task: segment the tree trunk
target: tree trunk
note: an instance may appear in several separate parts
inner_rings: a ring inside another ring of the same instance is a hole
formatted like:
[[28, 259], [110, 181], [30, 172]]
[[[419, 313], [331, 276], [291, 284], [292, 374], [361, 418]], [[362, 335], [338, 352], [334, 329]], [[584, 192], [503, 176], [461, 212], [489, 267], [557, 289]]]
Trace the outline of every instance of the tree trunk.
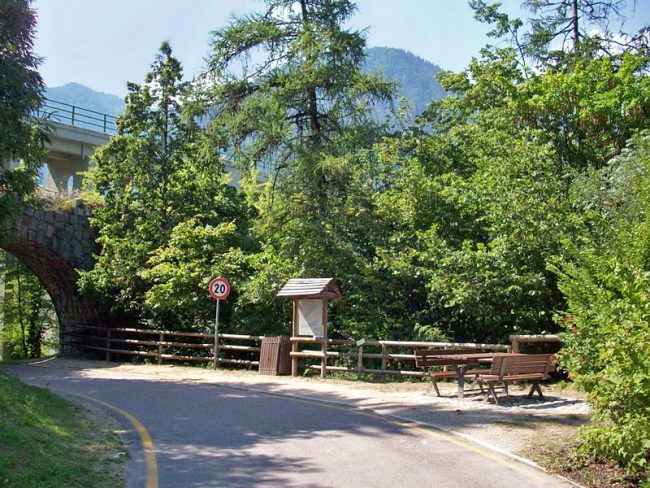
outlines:
[[21, 346], [23, 354], [23, 358], [28, 358], [28, 350], [26, 336], [26, 328], [24, 322], [24, 316], [22, 290], [22, 285], [20, 277], [20, 273], [17, 276], [17, 292], [18, 318], [20, 326], [21, 332]]
[[574, 51], [577, 50], [578, 45], [579, 41], [579, 25], [578, 4], [578, 0], [572, 0], [572, 17], [573, 39], [573, 45]]
[[[308, 103], [309, 105], [308, 110], [310, 122], [310, 128], [313, 136], [313, 140], [317, 140], [319, 137], [321, 128], [318, 109], [316, 88], [312, 86], [308, 88]], [[305, 29], [307, 29], [309, 17], [306, 5], [306, 0], [300, 0], [301, 10], [303, 22]], [[314, 62], [310, 54], [306, 62], [310, 64]]]

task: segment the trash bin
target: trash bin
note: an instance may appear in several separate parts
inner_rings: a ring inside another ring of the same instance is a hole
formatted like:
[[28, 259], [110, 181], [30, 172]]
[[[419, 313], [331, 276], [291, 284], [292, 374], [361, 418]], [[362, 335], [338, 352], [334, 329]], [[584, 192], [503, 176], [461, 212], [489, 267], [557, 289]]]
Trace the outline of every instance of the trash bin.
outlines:
[[286, 375], [290, 374], [290, 342], [288, 336], [266, 336], [262, 338], [259, 367], [259, 374], [268, 375]]

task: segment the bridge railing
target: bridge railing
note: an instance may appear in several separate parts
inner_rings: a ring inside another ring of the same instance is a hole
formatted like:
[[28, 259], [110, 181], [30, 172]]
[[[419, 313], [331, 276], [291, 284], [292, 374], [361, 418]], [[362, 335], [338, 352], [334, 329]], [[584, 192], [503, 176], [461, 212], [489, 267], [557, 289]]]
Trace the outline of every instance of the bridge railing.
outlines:
[[38, 111], [37, 115], [46, 120], [54, 121], [111, 135], [116, 134], [116, 117], [114, 116], [58, 101], [46, 98]]

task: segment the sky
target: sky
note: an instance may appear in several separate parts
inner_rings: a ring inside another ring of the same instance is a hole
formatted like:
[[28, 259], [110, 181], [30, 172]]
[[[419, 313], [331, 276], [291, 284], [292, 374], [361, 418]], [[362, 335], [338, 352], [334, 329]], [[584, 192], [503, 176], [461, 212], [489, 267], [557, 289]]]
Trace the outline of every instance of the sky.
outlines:
[[[182, 62], [186, 76], [191, 77], [200, 71], [209, 52], [209, 33], [225, 26], [234, 15], [238, 17], [263, 9], [262, 2], [252, 0], [34, 0], [32, 5], [37, 12], [36, 54], [44, 58], [39, 70], [48, 86], [58, 86], [70, 82], [78, 82], [99, 91], [124, 96], [127, 81], [142, 82], [162, 41], [169, 41], [176, 57]], [[405, 49], [446, 69], [461, 71], [488, 41], [486, 34], [488, 27], [476, 22], [466, 0], [357, 0], [358, 11], [348, 26], [355, 29], [366, 29], [368, 47], [383, 46]], [[640, 22], [650, 20], [650, 0], [638, 0], [632, 19]], [[509, 14], [521, 15], [519, 0], [501, 0]]]

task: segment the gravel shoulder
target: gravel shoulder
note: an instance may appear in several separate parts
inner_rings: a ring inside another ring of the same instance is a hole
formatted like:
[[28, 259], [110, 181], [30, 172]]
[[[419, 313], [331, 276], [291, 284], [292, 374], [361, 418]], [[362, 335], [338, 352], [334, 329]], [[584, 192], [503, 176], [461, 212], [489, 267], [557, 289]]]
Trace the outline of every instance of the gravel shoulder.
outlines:
[[455, 383], [440, 383], [442, 398], [427, 392], [427, 382], [373, 383], [332, 378], [325, 380], [307, 377], [262, 376], [253, 371], [237, 370], [217, 370], [169, 365], [130, 364], [58, 358], [30, 363], [39, 367], [81, 370], [82, 375], [94, 378], [117, 378], [124, 377], [154, 381], [225, 385], [262, 391], [266, 393], [288, 395], [315, 400], [341, 403], [438, 427], [504, 453], [525, 457], [531, 446], [542, 439], [567, 434], [590, 420], [590, 409], [583, 397], [568, 389], [562, 390], [555, 385], [543, 386], [545, 400], [527, 399], [527, 387], [510, 386], [510, 396], [504, 399], [499, 406], [484, 401], [480, 394], [461, 400], [454, 398]]

